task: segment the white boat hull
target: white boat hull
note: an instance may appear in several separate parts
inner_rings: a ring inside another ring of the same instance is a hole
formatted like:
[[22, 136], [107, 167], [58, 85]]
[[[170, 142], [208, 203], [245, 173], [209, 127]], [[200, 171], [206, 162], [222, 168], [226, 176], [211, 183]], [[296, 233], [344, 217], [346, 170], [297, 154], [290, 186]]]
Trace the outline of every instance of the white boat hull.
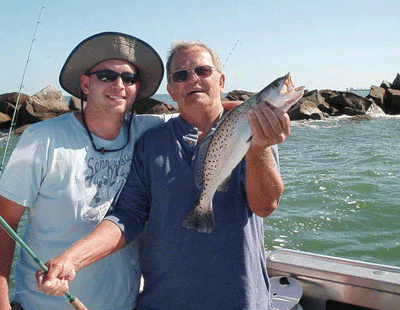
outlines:
[[300, 303], [304, 309], [320, 310], [347, 309], [384, 309], [391, 310], [400, 309], [400, 268], [345, 259], [290, 250], [277, 250], [267, 253], [268, 272], [270, 277], [281, 276], [292, 277], [301, 283], [303, 294]]

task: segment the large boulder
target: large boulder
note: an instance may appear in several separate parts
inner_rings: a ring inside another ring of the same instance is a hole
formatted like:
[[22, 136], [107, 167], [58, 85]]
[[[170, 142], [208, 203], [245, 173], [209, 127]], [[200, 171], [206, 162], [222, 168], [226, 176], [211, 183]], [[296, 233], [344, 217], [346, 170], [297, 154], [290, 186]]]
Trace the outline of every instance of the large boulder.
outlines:
[[374, 103], [382, 109], [385, 110], [385, 105], [384, 105], [386, 89], [384, 87], [380, 87], [376, 86], [372, 85], [374, 86], [371, 86], [369, 94], [368, 93], [367, 98], [372, 99]]
[[400, 90], [400, 74], [398, 73], [391, 86], [392, 89]]
[[153, 98], [149, 98], [136, 103], [133, 108], [135, 114], [167, 114], [178, 113], [178, 108], [166, 103], [160, 101]]
[[26, 103], [26, 101], [31, 97], [23, 93], [12, 92], [14, 93], [7, 93], [0, 95], [0, 113], [6, 114], [12, 118], [15, 110], [16, 105], [18, 104], [18, 108], [22, 105]]
[[[81, 99], [80, 99], [76, 97], [72, 96], [69, 101], [68, 106], [71, 112], [72, 111], [80, 111], [81, 109]], [[85, 108], [85, 105], [86, 104], [85, 100], [83, 104]]]
[[61, 91], [57, 90], [50, 85], [45, 88], [39, 92], [35, 94], [26, 100], [25, 104], [22, 105], [19, 113], [24, 123], [34, 123], [39, 121], [56, 117], [56, 116], [70, 112], [68, 105], [62, 95]]
[[328, 90], [321, 90], [321, 94], [329, 105], [338, 111], [335, 115], [348, 115], [352, 116], [358, 114], [365, 114], [369, 108], [372, 104], [372, 100], [358, 95], [351, 92], [344, 92]]
[[296, 105], [291, 109], [287, 112], [291, 120], [302, 120], [307, 119], [320, 120], [325, 118], [324, 114], [318, 107], [315, 103], [306, 99], [306, 100], [302, 101], [300, 105]]
[[7, 129], [11, 126], [14, 115], [20, 118], [15, 119], [15, 123], [18, 127], [21, 118], [18, 112], [16, 115], [15, 112], [16, 106], [19, 111], [22, 105], [23, 106], [30, 97], [23, 93], [14, 92], [10, 93], [0, 94], [0, 129]]
[[245, 101], [252, 97], [255, 93], [250, 92], [241, 90], [233, 90], [227, 94], [225, 98], [229, 101]]
[[323, 119], [327, 117], [325, 114], [329, 109], [319, 91], [315, 90], [309, 92], [306, 91], [304, 95], [294, 106], [289, 109], [288, 114], [291, 120], [295, 120], [312, 119], [319, 120]]
[[5, 129], [10, 128], [12, 122], [12, 118], [8, 115], [6, 114], [0, 113], [0, 129]]
[[395, 115], [400, 114], [400, 90], [390, 88], [386, 91], [385, 102], [384, 107], [385, 105], [385, 113]]
[[370, 92], [367, 98], [371, 99], [377, 105], [387, 114], [395, 115], [400, 114], [400, 73], [396, 77], [392, 83], [383, 80], [380, 86], [371, 86]]
[[393, 84], [387, 81], [383, 80], [380, 86], [380, 87], [385, 89], [386, 90], [390, 88], [391, 88], [392, 85]]

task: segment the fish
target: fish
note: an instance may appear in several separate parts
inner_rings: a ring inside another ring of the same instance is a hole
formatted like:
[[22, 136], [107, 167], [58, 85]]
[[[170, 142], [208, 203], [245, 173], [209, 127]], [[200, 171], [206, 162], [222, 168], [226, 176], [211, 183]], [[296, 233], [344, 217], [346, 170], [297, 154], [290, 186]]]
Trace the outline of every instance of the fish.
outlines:
[[199, 148], [197, 163], [195, 169], [195, 181], [196, 185], [201, 191], [199, 199], [187, 215], [182, 224], [182, 228], [193, 229], [200, 233], [212, 234], [215, 229], [215, 223], [212, 202], [214, 195], [216, 191], [225, 191], [228, 189], [231, 172], [235, 168], [245, 155], [250, 145], [252, 134], [250, 124], [247, 117], [247, 113], [251, 108], [254, 103], [266, 102], [279, 108], [285, 112], [289, 110], [304, 94], [304, 86], [296, 87], [290, 73], [275, 80], [262, 90], [227, 113], [219, 122], [216, 126], [214, 134], [203, 142]]

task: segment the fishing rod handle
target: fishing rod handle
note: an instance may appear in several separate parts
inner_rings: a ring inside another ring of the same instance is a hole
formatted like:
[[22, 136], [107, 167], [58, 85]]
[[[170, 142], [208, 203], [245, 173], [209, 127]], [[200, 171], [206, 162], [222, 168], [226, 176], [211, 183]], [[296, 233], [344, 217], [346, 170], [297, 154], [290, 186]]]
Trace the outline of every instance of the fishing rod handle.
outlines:
[[82, 310], [88, 310], [88, 308], [76, 297], [75, 296], [73, 301], [70, 301], [71, 305], [75, 308], [73, 309]]

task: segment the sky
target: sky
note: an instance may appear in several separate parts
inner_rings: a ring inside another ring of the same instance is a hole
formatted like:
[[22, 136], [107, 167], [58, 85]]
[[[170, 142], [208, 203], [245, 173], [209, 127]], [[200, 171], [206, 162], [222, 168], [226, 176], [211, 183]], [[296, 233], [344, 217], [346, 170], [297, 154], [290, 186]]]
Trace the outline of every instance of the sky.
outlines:
[[[400, 1], [362, 1], [354, 0], [339, 1], [259, 0], [201, 0], [193, 1], [163, 0], [97, 1], [87, 0], [0, 0], [0, 94], [20, 91], [31, 96], [49, 85], [63, 91], [58, 81], [59, 72], [69, 54], [77, 44], [91, 35], [105, 31], [125, 32], [146, 41], [158, 52], [165, 63], [171, 43], [175, 40], [199, 40], [211, 47], [221, 58], [226, 76], [225, 93], [234, 90], [259, 91], [275, 79], [291, 71], [295, 85], [310, 89], [331, 89], [343, 91], [349, 88], [368, 88], [372, 85], [379, 85], [384, 80], [392, 83], [400, 69]], [[165, 76], [157, 94], [167, 94]]]

